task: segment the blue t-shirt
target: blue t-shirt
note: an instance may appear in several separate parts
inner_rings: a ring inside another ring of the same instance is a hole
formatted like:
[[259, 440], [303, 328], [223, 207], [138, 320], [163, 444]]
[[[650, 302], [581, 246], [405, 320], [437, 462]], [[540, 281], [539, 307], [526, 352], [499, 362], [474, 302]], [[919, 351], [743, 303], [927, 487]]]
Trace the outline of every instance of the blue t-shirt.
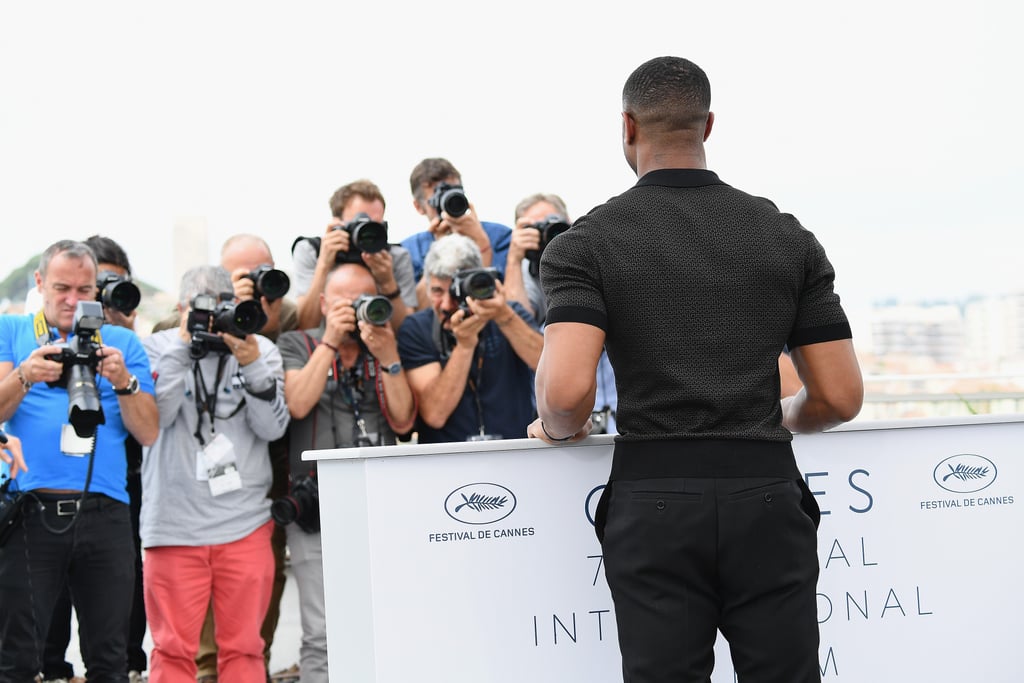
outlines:
[[[534, 373], [518, 356], [497, 325], [492, 320], [480, 331], [474, 364], [459, 403], [441, 430], [417, 421], [418, 443], [436, 443], [462, 441], [480, 432], [481, 416], [485, 433], [503, 438], [525, 438], [527, 427], [534, 417], [533, 391]], [[435, 315], [433, 309], [425, 309], [407, 317], [400, 328], [398, 335], [399, 352], [404, 368], [409, 370], [438, 361], [443, 368], [448, 362], [435, 341]], [[510, 302], [512, 309], [536, 330], [536, 325], [532, 317], [517, 302]], [[478, 414], [476, 395], [483, 415]]]
[[[61, 427], [68, 423], [68, 392], [62, 388], [51, 388], [44, 381], [33, 385], [6, 424], [8, 431], [20, 438], [28, 471], [20, 473], [14, 483], [23, 491], [45, 488], [84, 490], [89, 462], [89, 455], [67, 455], [61, 452]], [[110, 382], [96, 373], [100, 401], [105, 422], [96, 429], [95, 459], [88, 492], [101, 493], [127, 504], [125, 441], [129, 433], [123, 424], [117, 397]], [[121, 349], [128, 372], [138, 377], [140, 390], [152, 394], [154, 390], [149, 361], [140, 341], [133, 331], [124, 328], [105, 324], [100, 328], [101, 344]], [[33, 327], [33, 315], [0, 315], [0, 362], [11, 362], [16, 367], [38, 347]], [[56, 329], [51, 328], [51, 338], [59, 339]]]
[[[480, 222], [490, 241], [493, 254], [491, 266], [497, 269], [504, 278], [507, 255], [511, 241], [512, 230], [505, 225], [489, 222]], [[411, 255], [415, 278], [417, 282], [422, 278], [425, 257], [434, 240], [433, 234], [428, 231], [422, 231], [407, 238], [400, 243]]]

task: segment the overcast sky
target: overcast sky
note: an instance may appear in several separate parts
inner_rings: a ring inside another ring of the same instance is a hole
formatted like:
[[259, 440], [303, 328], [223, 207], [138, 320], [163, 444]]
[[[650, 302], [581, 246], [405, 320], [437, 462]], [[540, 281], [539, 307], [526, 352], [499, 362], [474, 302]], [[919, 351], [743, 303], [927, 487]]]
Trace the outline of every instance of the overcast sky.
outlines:
[[716, 125], [707, 146], [709, 166], [731, 185], [772, 199], [818, 236], [837, 268], [839, 293], [852, 309], [883, 298], [932, 299], [1011, 291], [1020, 287], [1024, 141], [1020, 2], [702, 2], [561, 3], [526, 0], [514, 3], [454, 2], [177, 2], [4, 2], [0, 14], [0, 276], [57, 239], [105, 234], [125, 246], [137, 276], [175, 293], [174, 224], [204, 222], [208, 227], [207, 259], [215, 263], [222, 240], [239, 231], [265, 236], [281, 268], [290, 270], [290, 245], [298, 235], [320, 235], [329, 217], [327, 199], [338, 186], [360, 177], [372, 178], [385, 191], [392, 242], [425, 227], [411, 205], [408, 172], [424, 156], [446, 156], [461, 170], [467, 192], [483, 219], [511, 224], [514, 204], [537, 190], [560, 193], [577, 216], [636, 182], [621, 155], [619, 123], [621, 83], [638, 64], [660, 54], [680, 54], [700, 64], [711, 78]]

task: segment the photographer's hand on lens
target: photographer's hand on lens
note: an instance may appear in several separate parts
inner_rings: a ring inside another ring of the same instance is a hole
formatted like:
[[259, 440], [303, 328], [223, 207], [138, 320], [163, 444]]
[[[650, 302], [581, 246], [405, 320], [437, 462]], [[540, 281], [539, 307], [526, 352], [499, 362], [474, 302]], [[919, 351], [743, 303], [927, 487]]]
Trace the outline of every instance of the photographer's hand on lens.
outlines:
[[348, 334], [355, 334], [357, 329], [356, 313], [352, 306], [352, 300], [345, 298], [339, 298], [331, 303], [326, 313], [326, 322], [323, 340], [334, 346], [339, 347]]
[[7, 433], [7, 443], [0, 446], [0, 460], [10, 465], [10, 478], [13, 479], [17, 477], [20, 472], [29, 470], [25, 462], [20, 439], [13, 435]]
[[336, 262], [338, 252], [347, 252], [350, 247], [351, 236], [346, 230], [340, 229], [345, 223], [339, 219], [335, 218], [328, 224], [325, 235], [321, 239], [320, 252], [318, 258], [329, 269], [333, 267]]
[[[450, 329], [456, 339], [457, 344], [469, 348], [473, 348], [478, 344], [479, 333], [484, 327], [487, 324], [488, 320], [478, 315], [467, 315], [466, 312], [460, 309], [453, 314], [450, 319]], [[470, 297], [467, 302], [472, 309], [473, 301]]]
[[388, 365], [399, 360], [396, 337], [390, 323], [380, 326], [364, 321], [358, 323], [360, 337], [372, 355], [384, 365]]
[[257, 336], [254, 334], [247, 335], [244, 339], [232, 335], [226, 332], [220, 332], [220, 335], [230, 351], [236, 359], [240, 366], [245, 366], [253, 362], [259, 358], [260, 352]]
[[525, 257], [526, 251], [536, 250], [540, 250], [541, 235], [539, 230], [533, 227], [533, 223], [529, 217], [522, 216], [516, 221], [516, 225], [512, 234], [508, 256], [508, 262], [521, 262]]

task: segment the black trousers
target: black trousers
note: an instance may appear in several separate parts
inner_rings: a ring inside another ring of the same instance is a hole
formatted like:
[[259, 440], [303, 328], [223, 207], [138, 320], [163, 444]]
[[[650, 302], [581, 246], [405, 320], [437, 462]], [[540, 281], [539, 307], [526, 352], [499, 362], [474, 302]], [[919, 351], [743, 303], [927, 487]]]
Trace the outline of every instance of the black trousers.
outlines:
[[[147, 670], [147, 656], [143, 646], [147, 626], [143, 593], [141, 542], [139, 531], [141, 504], [141, 473], [137, 470], [127, 472], [127, 491], [129, 495], [132, 529], [135, 548], [135, 580], [132, 589], [133, 600], [128, 629], [128, 670], [141, 672]], [[71, 636], [72, 602], [69, 586], [65, 585], [55, 605], [48, 634], [44, 646], [42, 676], [43, 680], [70, 678], [74, 676], [73, 666], [65, 659]], [[88, 637], [87, 633], [79, 629], [79, 649], [83, 659]]]
[[94, 495], [86, 500], [73, 526], [65, 533], [55, 532], [66, 527], [71, 517], [58, 515], [58, 507], [54, 502], [28, 503], [22, 521], [0, 553], [0, 683], [31, 683], [42, 668], [42, 654], [55, 604], [65, 586], [69, 587], [82, 632], [88, 634], [88, 641], [82, 651], [89, 683], [127, 683], [126, 637], [134, 582], [134, 550], [128, 505], [101, 495]]
[[707, 683], [714, 667], [714, 644], [719, 628], [728, 641], [740, 683], [802, 683], [819, 681], [816, 588], [818, 573], [816, 532], [820, 512], [803, 481], [774, 477], [738, 478], [674, 478], [615, 480], [606, 487], [597, 513], [597, 532], [602, 541], [606, 577], [614, 602], [625, 683]]

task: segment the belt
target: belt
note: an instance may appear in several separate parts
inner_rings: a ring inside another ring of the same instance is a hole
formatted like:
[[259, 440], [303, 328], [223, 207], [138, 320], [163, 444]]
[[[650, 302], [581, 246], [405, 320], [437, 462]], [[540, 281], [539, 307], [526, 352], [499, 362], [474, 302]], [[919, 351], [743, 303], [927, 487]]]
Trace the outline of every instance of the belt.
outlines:
[[80, 494], [74, 498], [65, 498], [70, 494], [61, 494], [30, 492], [28, 505], [35, 505], [43, 509], [52, 509], [58, 517], [72, 516], [80, 510], [97, 510], [114, 503], [123, 504], [103, 494], [92, 493], [86, 495], [84, 501]]

